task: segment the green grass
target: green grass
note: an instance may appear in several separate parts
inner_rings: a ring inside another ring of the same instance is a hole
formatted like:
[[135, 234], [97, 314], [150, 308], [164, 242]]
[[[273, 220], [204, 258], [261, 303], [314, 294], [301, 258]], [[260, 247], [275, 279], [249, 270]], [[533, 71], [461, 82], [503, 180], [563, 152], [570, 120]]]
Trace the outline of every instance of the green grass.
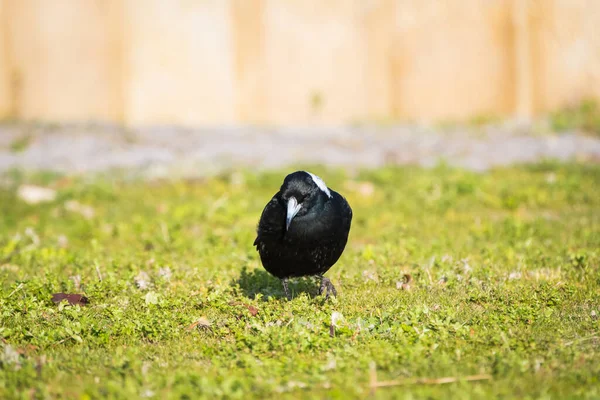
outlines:
[[597, 99], [587, 99], [575, 106], [565, 108], [552, 113], [550, 117], [551, 125], [554, 131], [579, 130], [593, 135], [600, 136], [600, 105]]
[[19, 153], [24, 151], [28, 148], [32, 141], [32, 136], [28, 135], [24, 135], [16, 139], [12, 142], [11, 142], [9, 147], [12, 153]]
[[[264, 273], [252, 244], [261, 209], [280, 185], [285, 172], [241, 173], [204, 180], [144, 183], [125, 180], [14, 176], [12, 185], [0, 191], [0, 398], [315, 398], [369, 398], [369, 365], [376, 364], [377, 380], [399, 380], [410, 384], [376, 389], [374, 398], [600, 398], [600, 166], [544, 164], [476, 174], [441, 166], [434, 169], [390, 168], [362, 172], [352, 179], [339, 170], [313, 169], [333, 188], [346, 195], [355, 213], [349, 244], [342, 258], [327, 274], [337, 286], [339, 298], [327, 301], [316, 295], [316, 284], [309, 279], [293, 283], [294, 300], [285, 301], [279, 281]], [[16, 186], [24, 180], [57, 188], [56, 201], [31, 207], [16, 197]], [[491, 374], [492, 380], [441, 384], [415, 384], [413, 378], [464, 377], [475, 374]], [[55, 292], [83, 293], [91, 300], [88, 306], [54, 305], [50, 299]], [[405, 273], [413, 275], [410, 291], [397, 289]], [[357, 190], [350, 180], [372, 183], [373, 192]], [[135, 283], [146, 272], [148, 287], [142, 290]], [[342, 314], [330, 336], [333, 313]]]

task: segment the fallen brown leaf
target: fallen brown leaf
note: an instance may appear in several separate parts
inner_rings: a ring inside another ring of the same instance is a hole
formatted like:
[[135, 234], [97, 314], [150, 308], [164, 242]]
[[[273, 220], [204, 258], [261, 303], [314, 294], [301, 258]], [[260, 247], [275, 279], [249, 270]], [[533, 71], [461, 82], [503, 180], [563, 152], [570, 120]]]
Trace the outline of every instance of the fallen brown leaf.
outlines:
[[55, 293], [52, 297], [52, 301], [57, 304], [66, 299], [70, 305], [85, 305], [89, 303], [88, 298], [80, 294], [71, 294], [59, 293]]
[[409, 273], [405, 273], [402, 278], [402, 281], [397, 282], [396, 285], [397, 289], [409, 291], [411, 288], [412, 277]]
[[197, 327], [202, 329], [206, 329], [211, 327], [212, 323], [204, 316], [203, 316], [186, 328], [189, 332], [190, 331]]
[[248, 310], [252, 316], [256, 316], [258, 313], [258, 309], [255, 307], [251, 305], [244, 304], [244, 305]]
[[31, 344], [27, 344], [25, 347], [16, 349], [17, 353], [21, 354], [22, 355], [28, 355], [26, 354], [37, 350], [38, 350], [38, 346], [33, 345]]
[[241, 303], [236, 301], [232, 301], [228, 303], [230, 304], [228, 305], [235, 306], [241, 305], [243, 306], [248, 309], [248, 310], [252, 316], [256, 316], [258, 313], [258, 309], [255, 307], [251, 305], [245, 303]]

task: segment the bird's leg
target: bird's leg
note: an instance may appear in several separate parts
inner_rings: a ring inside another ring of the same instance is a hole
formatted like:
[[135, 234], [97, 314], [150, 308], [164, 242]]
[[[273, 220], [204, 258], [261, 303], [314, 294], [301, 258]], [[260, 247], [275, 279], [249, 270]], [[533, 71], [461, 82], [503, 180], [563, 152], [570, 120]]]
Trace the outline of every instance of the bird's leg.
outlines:
[[326, 299], [329, 298], [330, 292], [335, 297], [337, 296], [337, 292], [334, 286], [331, 281], [327, 278], [323, 276], [321, 276], [321, 284], [319, 292], [319, 296], [325, 294]]
[[282, 278], [281, 280], [283, 287], [285, 295], [286, 296], [288, 300], [290, 300], [292, 299], [289, 291], [288, 284], [288, 278]]
[[323, 295], [324, 292], [327, 292], [326, 278], [322, 276], [320, 276], [321, 280], [321, 283], [319, 291], [319, 295]]

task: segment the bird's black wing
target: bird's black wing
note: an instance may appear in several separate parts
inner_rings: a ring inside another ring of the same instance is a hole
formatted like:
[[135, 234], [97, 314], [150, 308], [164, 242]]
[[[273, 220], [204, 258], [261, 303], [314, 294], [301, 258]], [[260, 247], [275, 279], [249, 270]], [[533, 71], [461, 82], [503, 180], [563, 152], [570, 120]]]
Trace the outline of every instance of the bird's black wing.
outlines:
[[279, 193], [277, 193], [266, 205], [263, 211], [257, 228], [257, 236], [254, 242], [254, 246], [258, 246], [261, 241], [266, 238], [280, 238], [283, 236], [285, 229], [286, 209], [282, 204]]
[[341, 206], [343, 217], [342, 217], [344, 224], [347, 228], [349, 230], [350, 228], [353, 215], [353, 212], [349, 204], [346, 199], [342, 196], [338, 194], [341, 198]]
[[332, 197], [331, 206], [334, 211], [330, 213], [335, 219], [330, 222], [337, 230], [345, 231], [346, 235], [349, 232], [353, 215], [352, 210], [348, 202], [343, 196], [336, 192], [332, 190]]

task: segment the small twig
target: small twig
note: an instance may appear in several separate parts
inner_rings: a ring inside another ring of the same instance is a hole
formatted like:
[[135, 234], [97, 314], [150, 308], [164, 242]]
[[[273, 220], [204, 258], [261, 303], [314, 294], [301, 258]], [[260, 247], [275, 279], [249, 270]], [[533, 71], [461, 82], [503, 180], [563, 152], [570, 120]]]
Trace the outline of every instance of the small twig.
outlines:
[[572, 345], [576, 343], [583, 342], [596, 339], [600, 339], [600, 336], [594, 335], [595, 336], [591, 336], [577, 339], [567, 342], [563, 343], [564, 346], [568, 346]]
[[15, 293], [21, 289], [22, 289], [23, 285], [23, 283], [21, 283], [8, 295], [8, 299], [9, 298]]
[[406, 380], [399, 381], [399, 380], [376, 382], [376, 387], [382, 387], [397, 386], [406, 385], [423, 384], [436, 385], [452, 383], [460, 381], [476, 381], [487, 380], [492, 379], [492, 376], [488, 374], [482, 374], [478, 375], [475, 375], [459, 377], [425, 378], [421, 378]]
[[205, 215], [208, 217], [212, 217], [213, 214], [223, 205], [229, 200], [229, 196], [226, 194], [222, 194], [218, 199], [214, 201], [212, 205]]
[[374, 361], [369, 364], [369, 386], [371, 395], [375, 395], [376, 389], [382, 387], [400, 386], [421, 384], [428, 385], [436, 385], [452, 383], [460, 381], [479, 381], [492, 379], [492, 376], [488, 374], [482, 374], [458, 377], [427, 378], [421, 378], [401, 380], [382, 381], [378, 383], [377, 376], [376, 365]]
[[377, 386], [378, 388], [377, 375], [376, 366], [375, 362], [372, 361], [369, 365], [369, 374], [370, 392], [372, 396], [374, 396], [376, 391]]
[[160, 224], [161, 232], [165, 243], [169, 244], [171, 240], [168, 227], [167, 224], [163, 221], [161, 221]]
[[433, 284], [433, 280], [431, 274], [429, 270], [429, 267], [425, 267], [427, 268], [424, 268], [429, 280], [429, 283], [432, 284]]
[[96, 260], [95, 265], [95, 267], [99, 281], [102, 282], [102, 276], [99, 265]]

